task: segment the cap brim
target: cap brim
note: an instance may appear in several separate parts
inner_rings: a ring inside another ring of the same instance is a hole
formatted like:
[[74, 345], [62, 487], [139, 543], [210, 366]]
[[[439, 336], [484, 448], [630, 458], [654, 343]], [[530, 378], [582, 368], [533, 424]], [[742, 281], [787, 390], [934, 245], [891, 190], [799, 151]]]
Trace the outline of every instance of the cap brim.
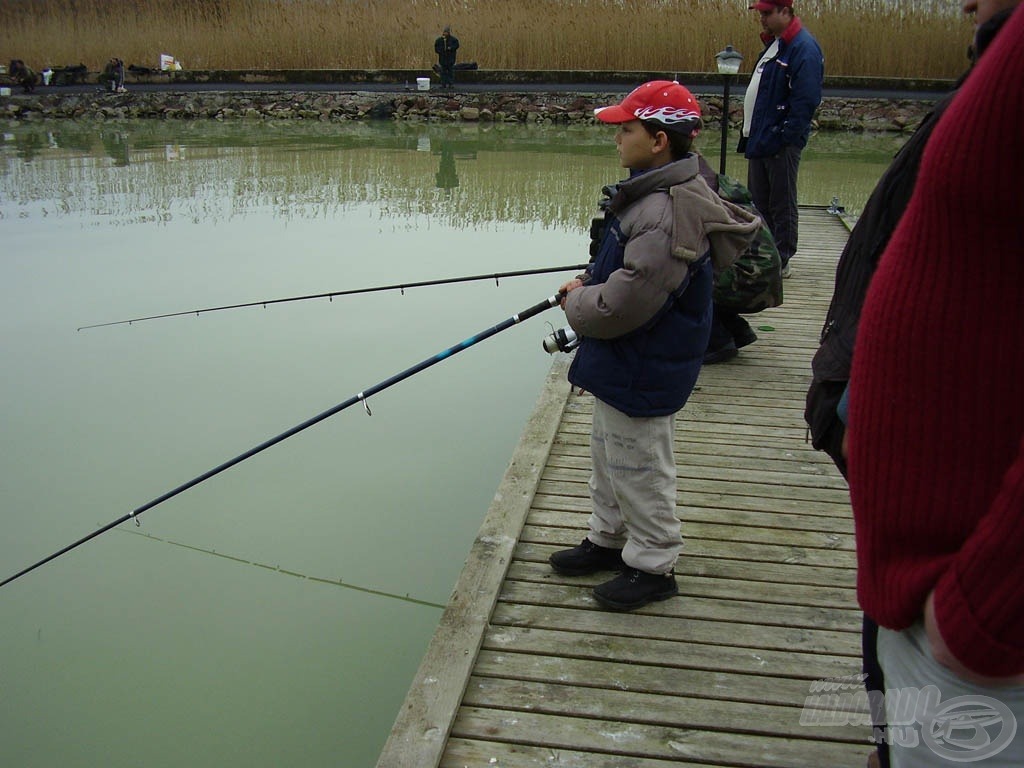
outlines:
[[766, 11], [770, 11], [782, 6], [777, 5], [774, 3], [762, 2], [758, 2], [748, 6], [750, 10]]
[[613, 124], [617, 124], [631, 121], [637, 119], [635, 115], [622, 107], [620, 104], [612, 106], [595, 109], [595, 117], [602, 122]]

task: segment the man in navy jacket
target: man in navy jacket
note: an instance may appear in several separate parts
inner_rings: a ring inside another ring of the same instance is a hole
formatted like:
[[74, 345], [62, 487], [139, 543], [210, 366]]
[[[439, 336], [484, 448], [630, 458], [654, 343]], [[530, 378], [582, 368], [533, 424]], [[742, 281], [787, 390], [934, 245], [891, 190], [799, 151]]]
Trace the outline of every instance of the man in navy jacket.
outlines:
[[824, 59], [819, 45], [794, 14], [791, 0], [759, 0], [750, 8], [759, 12], [763, 32], [761, 36], [766, 45], [754, 69], [744, 100], [744, 122], [738, 151], [743, 151], [748, 161], [748, 185], [755, 205], [771, 231], [779, 250], [784, 278], [790, 275], [789, 261], [797, 249], [797, 177], [801, 153], [808, 140], [812, 119], [820, 102], [823, 81]]
[[435, 51], [438, 56], [442, 88], [452, 89], [454, 84], [454, 74], [458, 49], [460, 45], [458, 38], [452, 35], [450, 27], [446, 25], [443, 30], [442, 35], [435, 39]]

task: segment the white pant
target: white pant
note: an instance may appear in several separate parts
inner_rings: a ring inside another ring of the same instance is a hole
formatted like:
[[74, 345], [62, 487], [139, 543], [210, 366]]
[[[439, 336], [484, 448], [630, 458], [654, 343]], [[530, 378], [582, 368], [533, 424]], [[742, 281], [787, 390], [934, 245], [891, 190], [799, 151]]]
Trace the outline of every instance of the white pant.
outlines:
[[589, 484], [593, 510], [589, 520], [591, 542], [601, 546], [623, 549], [623, 560], [627, 565], [649, 573], [669, 573], [682, 549], [681, 524], [676, 515], [676, 469], [673, 451], [674, 414], [660, 417], [631, 417], [595, 398], [591, 443], [592, 473]]
[[922, 768], [928, 766], [976, 765], [980, 768], [1020, 768], [1024, 763], [1024, 686], [997, 688], [979, 686], [963, 680], [935, 661], [931, 653], [923, 623], [919, 622], [900, 632], [879, 628], [878, 654], [884, 677], [887, 732], [892, 768]]

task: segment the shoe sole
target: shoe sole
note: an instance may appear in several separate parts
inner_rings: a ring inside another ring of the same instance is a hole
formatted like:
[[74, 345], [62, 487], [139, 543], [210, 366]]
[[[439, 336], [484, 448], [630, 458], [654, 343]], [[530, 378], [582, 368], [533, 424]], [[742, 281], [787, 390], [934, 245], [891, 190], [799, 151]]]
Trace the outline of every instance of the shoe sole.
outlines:
[[706, 354], [703, 359], [703, 365], [710, 365], [728, 361], [736, 357], [739, 352], [737, 348], [729, 348]]
[[643, 607], [652, 603], [666, 600], [678, 596], [678, 588], [668, 593], [660, 593], [653, 595], [646, 599], [632, 603], [624, 603], [616, 601], [603, 597], [595, 591], [593, 594], [598, 603], [607, 608], [617, 611], [631, 611]]
[[556, 573], [567, 576], [584, 576], [602, 572], [620, 572], [624, 568], [624, 564], [612, 565], [589, 568], [565, 568], [557, 565], [549, 560], [549, 564]]
[[738, 339], [735, 339], [735, 344], [738, 350], [754, 343], [758, 340], [757, 334], [750, 333], [749, 335], [745, 335]]

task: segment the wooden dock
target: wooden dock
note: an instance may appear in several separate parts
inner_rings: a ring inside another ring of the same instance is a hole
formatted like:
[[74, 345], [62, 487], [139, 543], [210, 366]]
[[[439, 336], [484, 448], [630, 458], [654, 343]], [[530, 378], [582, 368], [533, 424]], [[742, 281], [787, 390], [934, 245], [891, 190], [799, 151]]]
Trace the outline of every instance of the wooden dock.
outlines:
[[760, 338], [731, 362], [706, 367], [676, 426], [679, 502], [685, 547], [676, 567], [680, 596], [625, 615], [600, 609], [590, 592], [607, 574], [583, 578], [559, 577], [546, 562], [553, 550], [577, 545], [587, 531], [591, 397], [571, 394], [564, 378], [569, 356], [558, 357], [378, 762], [378, 768], [569, 766], [576, 768], [666, 768], [670, 766], [861, 768], [872, 748], [867, 726], [800, 724], [816, 681], [845, 677], [851, 694], [860, 670], [860, 613], [856, 607], [853, 527], [846, 484], [828, 459], [806, 443], [802, 412], [812, 356], [832, 289], [836, 261], [848, 234], [842, 221], [820, 208], [801, 208], [801, 248], [785, 286], [785, 305], [750, 318]]

